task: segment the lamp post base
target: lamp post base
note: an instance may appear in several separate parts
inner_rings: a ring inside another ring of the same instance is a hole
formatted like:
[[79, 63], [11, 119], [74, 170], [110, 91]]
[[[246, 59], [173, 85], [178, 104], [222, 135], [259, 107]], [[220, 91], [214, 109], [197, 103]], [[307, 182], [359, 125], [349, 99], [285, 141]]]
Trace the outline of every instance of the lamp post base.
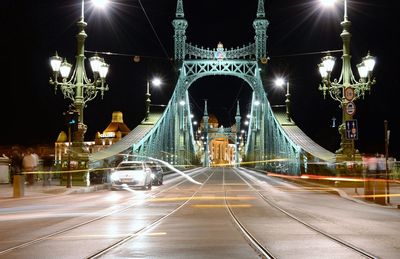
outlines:
[[89, 151], [88, 147], [86, 147], [84, 142], [79, 140], [83, 139], [84, 131], [85, 127], [80, 127], [76, 133], [75, 137], [79, 136], [78, 140], [72, 142], [68, 148], [68, 152], [63, 154], [60, 162], [61, 170], [66, 172], [61, 175], [60, 181], [60, 185], [66, 185], [68, 189], [72, 186], [90, 186], [90, 174], [88, 170], [89, 156]]
[[356, 154], [347, 154], [339, 152], [337, 152], [341, 150], [337, 150], [335, 154], [336, 162], [354, 161], [360, 161], [362, 160], [361, 153], [360, 155], [357, 149], [355, 153]]

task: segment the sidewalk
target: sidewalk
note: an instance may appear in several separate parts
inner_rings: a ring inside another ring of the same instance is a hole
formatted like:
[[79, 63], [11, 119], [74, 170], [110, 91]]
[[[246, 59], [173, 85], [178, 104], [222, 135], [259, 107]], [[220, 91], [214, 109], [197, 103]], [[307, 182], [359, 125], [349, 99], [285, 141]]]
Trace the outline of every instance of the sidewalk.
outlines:
[[[59, 195], [64, 195], [80, 193], [85, 193], [92, 192], [108, 188], [108, 184], [98, 184], [90, 186], [72, 186], [70, 189], [65, 186], [61, 186], [53, 183], [49, 186], [43, 186], [42, 182], [37, 182], [31, 186], [25, 185], [24, 196], [19, 198], [30, 197], [39, 197]], [[0, 200], [7, 199], [20, 199], [13, 197], [13, 185], [9, 183], [7, 184], [0, 184]]]
[[[335, 185], [329, 185], [322, 181], [311, 181], [297, 178], [299, 179], [291, 179], [294, 181], [305, 186], [310, 186], [327, 190], [331, 190], [339, 195], [343, 198], [357, 202], [372, 205], [384, 207], [396, 208], [400, 209], [400, 181], [391, 181], [389, 187], [389, 194], [390, 204], [385, 204], [385, 197], [386, 183], [375, 183], [380, 188], [373, 188], [373, 193], [366, 191], [363, 184], [351, 184], [342, 182]], [[92, 192], [108, 188], [108, 184], [97, 184], [89, 186], [73, 186], [70, 188], [66, 188], [66, 186], [60, 186], [58, 181], [54, 181], [50, 186], [43, 186], [43, 182], [36, 182], [34, 185], [30, 186], [25, 185], [24, 196], [22, 197], [39, 197], [59, 195], [63, 195]], [[13, 185], [8, 183], [9, 184], [0, 184], [0, 200], [9, 199], [20, 199], [13, 197]]]
[[375, 190], [375, 194], [370, 193], [366, 192], [364, 187], [344, 187], [332, 188], [342, 197], [356, 202], [367, 203], [373, 205], [382, 206], [400, 209], [400, 184], [391, 182], [389, 186], [389, 193], [388, 197], [389, 199], [389, 203], [386, 202], [387, 195], [385, 194], [386, 190], [386, 183], [380, 188], [382, 189]]
[[315, 188], [320, 188], [326, 190], [330, 190], [337, 193], [341, 197], [355, 202], [367, 204], [375, 206], [386, 207], [400, 209], [400, 182], [392, 180], [389, 185], [389, 203], [386, 202], [387, 195], [386, 194], [386, 182], [378, 179], [371, 180], [368, 186], [363, 182], [352, 182], [340, 181], [331, 182], [333, 181], [313, 180], [307, 180], [297, 178], [299, 179], [291, 179], [295, 182], [305, 186], [311, 186]]

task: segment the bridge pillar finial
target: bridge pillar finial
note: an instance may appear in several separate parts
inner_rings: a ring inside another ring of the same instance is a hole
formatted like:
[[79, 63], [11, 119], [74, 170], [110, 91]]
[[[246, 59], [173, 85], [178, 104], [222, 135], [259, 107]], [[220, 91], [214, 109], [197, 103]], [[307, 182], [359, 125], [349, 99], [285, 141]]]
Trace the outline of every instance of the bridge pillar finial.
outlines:
[[174, 44], [175, 54], [174, 56], [175, 60], [184, 60], [186, 53], [186, 28], [188, 27], [188, 23], [184, 17], [183, 0], [177, 0], [176, 14], [176, 18], [174, 19], [172, 23], [174, 28], [175, 33], [174, 34]]
[[210, 166], [209, 155], [208, 135], [208, 120], [209, 120], [207, 104], [207, 100], [205, 99], [203, 120], [204, 124], [204, 131], [203, 129], [204, 135], [204, 143], [203, 141], [204, 149], [204, 155], [203, 166], [208, 167]]
[[265, 18], [265, 11], [264, 4], [264, 0], [258, 0], [257, 18]]
[[208, 116], [207, 100], [208, 99], [203, 100], [205, 101], [204, 108], [204, 116]]
[[267, 36], [266, 32], [268, 27], [269, 23], [267, 19], [265, 19], [265, 15], [264, 0], [258, 0], [258, 6], [256, 19], [254, 20], [253, 25], [255, 32], [256, 56], [257, 60], [261, 61], [264, 63], [267, 57], [267, 50], [266, 46]]
[[235, 151], [235, 167], [239, 167], [240, 165], [240, 144], [241, 126], [240, 128], [241, 121], [240, 110], [239, 101], [237, 101], [237, 109], [235, 118], [236, 122], [236, 130]]

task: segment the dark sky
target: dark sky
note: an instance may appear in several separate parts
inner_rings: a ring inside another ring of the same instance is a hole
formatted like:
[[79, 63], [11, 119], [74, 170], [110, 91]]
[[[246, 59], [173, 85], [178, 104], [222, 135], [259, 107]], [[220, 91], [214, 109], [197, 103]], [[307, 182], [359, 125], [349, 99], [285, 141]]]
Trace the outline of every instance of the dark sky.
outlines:
[[[2, 29], [1, 45], [2, 79], [0, 106], [2, 113], [0, 132], [0, 145], [23, 144], [21, 145], [53, 144], [60, 131], [64, 129], [62, 112], [66, 110], [70, 101], [64, 98], [60, 91], [54, 94], [54, 89], [48, 82], [51, 75], [49, 59], [56, 51], [71, 63], [75, 62], [77, 23], [80, 16], [81, 8], [79, 0], [61, 0], [29, 1], [2, 0], [0, 6]], [[132, 129], [144, 118], [144, 96], [147, 78], [158, 75], [164, 79], [164, 85], [159, 89], [152, 89], [152, 101], [156, 104], [166, 104], [173, 92], [174, 68], [170, 59], [173, 55], [173, 28], [171, 23], [175, 14], [176, 0], [141, 0], [148, 20], [138, 0], [112, 0], [106, 11], [93, 10], [89, 1], [85, 1], [85, 19], [88, 24], [87, 29], [86, 50], [93, 51], [119, 53], [103, 57], [110, 66], [110, 72], [107, 79], [110, 89], [104, 96], [103, 100], [99, 97], [88, 103], [85, 109], [85, 122], [89, 128], [85, 140], [93, 140], [96, 131], [103, 131], [110, 122], [112, 111], [123, 111], [125, 123]], [[320, 77], [316, 67], [323, 55], [312, 53], [343, 48], [340, 36], [343, 5], [339, 4], [335, 9], [323, 9], [316, 0], [265, 0], [266, 17], [269, 21], [267, 48], [270, 56], [266, 88], [271, 104], [284, 104], [284, 91], [273, 88], [273, 79], [280, 73], [289, 79], [292, 97], [292, 116], [299, 127], [318, 143], [332, 151], [338, 148], [339, 136], [336, 128], [331, 128], [332, 116], [341, 119], [339, 103], [329, 98], [325, 100], [318, 88]], [[391, 133], [389, 153], [400, 159], [400, 117], [397, 106], [399, 87], [397, 80], [399, 54], [397, 37], [400, 31], [393, 0], [348, 0], [348, 12], [352, 32], [351, 48], [353, 69], [356, 76], [355, 66], [369, 50], [377, 59], [374, 75], [377, 82], [363, 100], [356, 101], [357, 110], [355, 118], [359, 125], [359, 140], [355, 143], [362, 153], [384, 153], [384, 119], [388, 120]], [[184, 0], [185, 17], [188, 22], [187, 41], [200, 46], [214, 48], [220, 40], [227, 48], [246, 45], [254, 40], [254, 30], [252, 25], [257, 9], [257, 0], [232, 1], [228, 0], [208, 0], [194, 1]], [[209, 99], [209, 110], [217, 115], [221, 123], [227, 126], [232, 123], [237, 97], [241, 102], [244, 116], [250, 101], [251, 89], [242, 80], [232, 77], [216, 76], [199, 80], [190, 88], [193, 109], [199, 119], [202, 113], [203, 99]], [[341, 65], [340, 53], [334, 53], [338, 61], [332, 77], [338, 78]], [[141, 55], [141, 61], [137, 64], [133, 60], [133, 55]], [[87, 73], [91, 78], [91, 70], [87, 66]]]

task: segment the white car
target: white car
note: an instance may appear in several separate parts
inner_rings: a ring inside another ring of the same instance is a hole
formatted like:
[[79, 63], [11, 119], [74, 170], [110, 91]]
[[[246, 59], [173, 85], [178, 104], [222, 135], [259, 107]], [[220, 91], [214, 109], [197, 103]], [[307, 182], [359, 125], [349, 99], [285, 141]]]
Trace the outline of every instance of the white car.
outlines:
[[122, 189], [128, 187], [139, 187], [143, 189], [152, 189], [152, 183], [151, 170], [145, 162], [139, 161], [122, 161], [115, 169], [111, 174], [111, 190]]

